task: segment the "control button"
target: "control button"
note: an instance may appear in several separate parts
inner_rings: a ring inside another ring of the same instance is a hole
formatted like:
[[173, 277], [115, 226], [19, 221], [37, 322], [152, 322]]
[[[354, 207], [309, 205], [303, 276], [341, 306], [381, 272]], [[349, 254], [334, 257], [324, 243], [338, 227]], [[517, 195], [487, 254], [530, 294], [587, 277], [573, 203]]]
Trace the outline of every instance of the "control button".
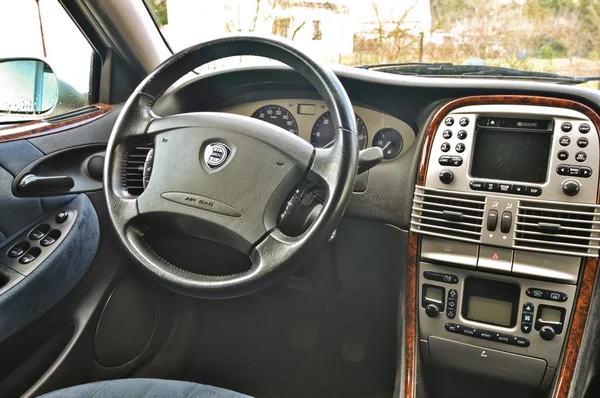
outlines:
[[457, 133], [457, 137], [461, 140], [464, 140], [467, 136], [468, 135], [466, 131], [465, 130], [461, 130]]
[[495, 231], [497, 227], [498, 217], [498, 212], [496, 209], [492, 209], [488, 211], [487, 220], [487, 230], [490, 231]]
[[448, 308], [447, 311], [447, 317], [451, 319], [454, 319], [456, 315], [456, 311], [457, 310]]
[[580, 167], [576, 166], [568, 166], [567, 169], [567, 175], [574, 176], [579, 176], [580, 172]]
[[580, 184], [578, 181], [574, 180], [567, 180], [563, 182], [562, 186], [562, 190], [565, 195], [570, 196], [574, 196], [578, 194], [580, 190]]
[[27, 264], [30, 263], [35, 260], [36, 257], [29, 253], [25, 253], [19, 260], [19, 263], [23, 264]]
[[[448, 264], [459, 266], [475, 268], [478, 255], [479, 245], [430, 237], [423, 237], [421, 241], [421, 260], [437, 263]], [[456, 283], [458, 283], [458, 277], [456, 277]]]
[[526, 312], [534, 312], [534, 307], [533, 303], [529, 302], [527, 302], [523, 304], [523, 311]]
[[484, 185], [484, 190], [487, 191], [497, 191], [498, 187], [498, 183], [489, 182], [485, 182]]
[[445, 325], [445, 329], [450, 332], [455, 333], [461, 333], [462, 327], [462, 326], [457, 324], [451, 323], [446, 323]]
[[486, 246], [481, 246], [477, 266], [478, 268], [501, 272], [510, 273], [512, 265], [513, 250]]
[[578, 138], [577, 142], [577, 146], [581, 148], [584, 148], [588, 146], [589, 142], [587, 138], [583, 137], [579, 138]]
[[503, 343], [510, 343], [511, 339], [511, 336], [500, 333], [493, 333], [492, 340], [495, 341]]
[[569, 167], [568, 165], [558, 165], [556, 169], [557, 174], [562, 175], [568, 175]]
[[474, 337], [476, 336], [477, 330], [476, 328], [464, 327], [464, 325], [461, 329], [461, 332], [462, 334]]
[[440, 181], [445, 184], [450, 184], [453, 180], [454, 176], [452, 172], [452, 171], [445, 169], [440, 172], [439, 177]]
[[579, 176], [585, 178], [589, 178], [592, 174], [592, 169], [588, 167], [581, 167]]
[[459, 279], [456, 275], [440, 273], [432, 271], [424, 271], [423, 276], [427, 279], [441, 282], [453, 284], [457, 284], [459, 280]]
[[564, 122], [561, 126], [561, 130], [564, 132], [570, 132], [572, 129], [572, 124], [568, 122]]
[[456, 289], [450, 289], [448, 295], [448, 299], [450, 300], [457, 299], [458, 293]]
[[552, 301], [562, 302], [566, 302], [568, 298], [568, 295], [562, 292], [551, 291], [547, 291], [546, 294], [545, 298]]
[[457, 304], [456, 300], [453, 300], [448, 302], [448, 308], [451, 309], [456, 309]]
[[483, 190], [485, 189], [485, 185], [484, 182], [480, 181], [471, 181], [469, 184], [471, 189], [474, 190]]
[[579, 162], [584, 162], [587, 158], [587, 154], [584, 152], [577, 152], [575, 156], [575, 160]]
[[508, 211], [504, 211], [502, 214], [501, 225], [501, 232], [504, 233], [509, 233], [512, 225], [512, 212]]
[[70, 214], [66, 211], [61, 211], [56, 215], [55, 220], [58, 224], [62, 224], [63, 223], [68, 219], [69, 215]]
[[540, 330], [540, 337], [545, 340], [547, 341], [551, 341], [555, 336], [556, 334], [553, 328], [549, 326], [543, 326]]
[[446, 126], [452, 126], [454, 123], [454, 119], [451, 117], [447, 117], [444, 122]]
[[475, 337], [486, 340], [493, 340], [494, 336], [494, 333], [491, 332], [486, 330], [478, 329], [477, 328]]
[[568, 159], [569, 157], [569, 153], [567, 151], [563, 150], [560, 150], [557, 155], [558, 159], [563, 161]]
[[465, 127], [469, 124], [469, 119], [465, 117], [462, 117], [459, 121], [460, 126]]
[[533, 323], [533, 313], [524, 312], [522, 315], [522, 321], [526, 323]]
[[586, 123], [582, 123], [579, 127], [579, 132], [583, 134], [587, 134], [590, 130], [590, 125]]
[[541, 187], [533, 186], [527, 186], [525, 190], [525, 194], [531, 196], [540, 196], [542, 193], [542, 189]]
[[511, 193], [516, 194], [525, 194], [526, 188], [527, 187], [523, 185], [513, 184], [511, 189]]
[[531, 332], [532, 328], [532, 323], [522, 322], [521, 325], [521, 330], [522, 332], [527, 334]]
[[439, 312], [439, 308], [436, 305], [432, 304], [428, 304], [425, 309], [427, 316], [434, 318], [438, 316], [440, 311]]
[[16, 258], [22, 255], [29, 247], [29, 243], [25, 241], [21, 241], [14, 245], [8, 250], [7, 255], [10, 258]]
[[443, 142], [445, 143], [442, 143], [441, 147], [441, 151], [444, 152], [448, 152], [450, 149], [450, 144], [447, 142]]
[[512, 184], [507, 184], [499, 183], [498, 186], [497, 191], [499, 192], [506, 193], [510, 193], [512, 190]]
[[452, 136], [452, 131], [448, 129], [446, 130], [442, 133], [442, 137], [445, 139], [450, 139]]
[[11, 258], [15, 258], [21, 256], [24, 252], [24, 250], [20, 248], [15, 246], [9, 250], [7, 255]]
[[43, 237], [46, 234], [42, 230], [36, 229], [29, 234], [29, 239], [33, 240], [37, 240]]
[[571, 141], [569, 137], [567, 136], [562, 136], [559, 140], [559, 144], [562, 146], [567, 146], [569, 145]]
[[530, 345], [530, 341], [528, 339], [521, 337], [516, 336], [512, 336], [510, 343], [510, 344], [521, 347], [527, 347]]
[[40, 245], [46, 247], [52, 245], [56, 240], [50, 236], [47, 236], [40, 240]]
[[466, 147], [465, 144], [461, 143], [458, 143], [455, 148], [455, 149], [457, 153], [461, 153], [465, 151]]
[[463, 161], [462, 157], [458, 156], [452, 156], [451, 159], [451, 163], [450, 165], [457, 167], [462, 165]]
[[544, 299], [546, 294], [546, 290], [537, 288], [533, 288], [531, 287], [526, 289], [526, 295], [530, 297], [542, 299]]
[[571, 284], [577, 284], [581, 259], [573, 256], [556, 255], [552, 254], [538, 253], [527, 251], [515, 250], [512, 270], [512, 274], [516, 276], [531, 277], [535, 278], [543, 275], [544, 279], [549, 279], [558, 282], [563, 282]]

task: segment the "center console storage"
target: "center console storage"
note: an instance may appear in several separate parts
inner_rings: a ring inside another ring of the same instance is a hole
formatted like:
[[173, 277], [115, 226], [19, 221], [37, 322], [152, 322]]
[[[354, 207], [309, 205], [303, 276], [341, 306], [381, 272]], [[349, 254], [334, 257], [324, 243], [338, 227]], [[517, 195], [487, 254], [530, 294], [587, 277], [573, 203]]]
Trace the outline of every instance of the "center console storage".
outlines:
[[585, 258], [598, 256], [600, 236], [600, 212], [597, 201], [599, 166], [597, 131], [589, 118], [576, 110], [544, 106], [499, 104], [495, 105], [471, 105], [456, 109], [444, 116], [433, 137], [428, 157], [424, 184], [416, 186], [410, 229], [420, 237], [417, 271], [417, 319], [422, 358], [434, 364], [472, 374], [493, 377], [534, 389], [549, 387], [559, 367], [563, 350], [568, 339]]

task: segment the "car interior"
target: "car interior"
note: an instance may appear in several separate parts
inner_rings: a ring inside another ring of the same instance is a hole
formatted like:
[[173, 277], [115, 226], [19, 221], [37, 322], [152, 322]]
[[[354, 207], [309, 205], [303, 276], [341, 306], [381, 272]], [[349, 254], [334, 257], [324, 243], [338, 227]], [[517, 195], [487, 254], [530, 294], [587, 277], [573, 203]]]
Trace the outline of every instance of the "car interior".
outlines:
[[[600, 91], [575, 85], [539, 80], [397, 74], [320, 62], [288, 40], [269, 35], [227, 34], [172, 52], [142, 1], [52, 0], [89, 50], [83, 61], [87, 94], [60, 79], [62, 69], [39, 57], [0, 58], [0, 86], [9, 88], [29, 70], [35, 78], [33, 96], [26, 111], [0, 114], [0, 397], [158, 396], [185, 397], [389, 397], [408, 398], [497, 397], [597, 397], [600, 344], [600, 290], [598, 264], [600, 241]], [[225, 58], [254, 55], [279, 62], [198, 72], [199, 67]]]

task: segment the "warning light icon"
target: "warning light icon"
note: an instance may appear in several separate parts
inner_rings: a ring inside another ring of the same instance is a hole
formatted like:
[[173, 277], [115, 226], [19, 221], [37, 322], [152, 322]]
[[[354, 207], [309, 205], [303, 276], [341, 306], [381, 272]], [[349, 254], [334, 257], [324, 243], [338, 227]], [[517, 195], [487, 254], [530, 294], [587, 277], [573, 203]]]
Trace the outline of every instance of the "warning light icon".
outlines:
[[491, 258], [493, 260], [499, 260], [499, 256], [497, 252], [494, 252]]

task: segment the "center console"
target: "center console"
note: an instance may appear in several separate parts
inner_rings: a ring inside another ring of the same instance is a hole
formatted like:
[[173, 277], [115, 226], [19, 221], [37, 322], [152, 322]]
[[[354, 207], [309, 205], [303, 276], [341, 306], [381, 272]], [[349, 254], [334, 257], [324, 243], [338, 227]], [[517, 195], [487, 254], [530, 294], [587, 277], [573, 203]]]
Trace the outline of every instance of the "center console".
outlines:
[[420, 239], [417, 267], [417, 321], [422, 357], [434, 364], [474, 374], [499, 378], [535, 389], [549, 387], [557, 371], [569, 333], [586, 258], [598, 257], [600, 237], [600, 210], [597, 205], [599, 166], [599, 140], [595, 125], [584, 113], [561, 107], [514, 104], [459, 106], [443, 116], [432, 137], [423, 183], [416, 186], [411, 219], [411, 229]]

